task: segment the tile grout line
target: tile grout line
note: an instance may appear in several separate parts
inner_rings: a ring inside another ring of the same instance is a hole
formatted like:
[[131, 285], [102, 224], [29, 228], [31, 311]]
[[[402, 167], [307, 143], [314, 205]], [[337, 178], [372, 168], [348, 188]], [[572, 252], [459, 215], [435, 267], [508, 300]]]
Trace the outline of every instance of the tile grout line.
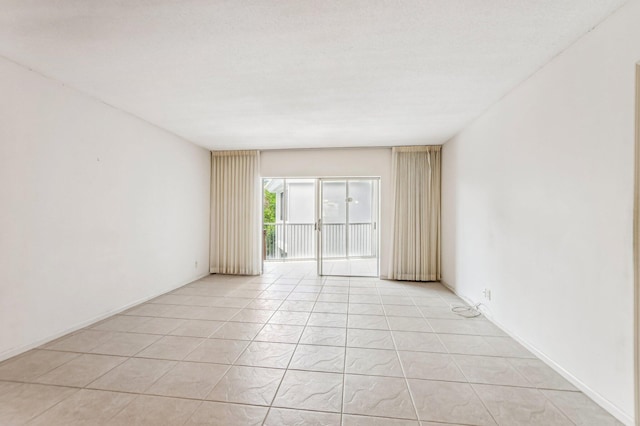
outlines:
[[[312, 309], [308, 316], [304, 326], [302, 332], [299, 337], [294, 349], [290, 357], [281, 379], [272, 398], [269, 406], [265, 416], [261, 424], [264, 425], [270, 413], [281, 386], [289, 369], [289, 367], [294, 357], [300, 341], [310, 319], [314, 308], [317, 302], [320, 292], [319, 291], [316, 295]], [[325, 280], [323, 279], [321, 289], [324, 285]], [[300, 284], [298, 283], [296, 287]]]
[[349, 311], [351, 295], [351, 280], [349, 279], [349, 284], [347, 287], [347, 304], [345, 336], [344, 344], [343, 357], [342, 379], [341, 400], [340, 425], [344, 423], [345, 400], [346, 394], [345, 390], [346, 382], [346, 375], [347, 351], [349, 328]]
[[[392, 341], [394, 346], [395, 352], [396, 357], [401, 369], [403, 376], [405, 386], [409, 395], [416, 421], [420, 423], [421, 419], [418, 413], [417, 405], [412, 391], [411, 390], [405, 369], [400, 356], [395, 336], [391, 328], [388, 319], [387, 311], [383, 302], [383, 310], [385, 313], [385, 319], [389, 328]], [[413, 303], [413, 298], [411, 298], [411, 299]], [[382, 302], [382, 297], [380, 301]]]

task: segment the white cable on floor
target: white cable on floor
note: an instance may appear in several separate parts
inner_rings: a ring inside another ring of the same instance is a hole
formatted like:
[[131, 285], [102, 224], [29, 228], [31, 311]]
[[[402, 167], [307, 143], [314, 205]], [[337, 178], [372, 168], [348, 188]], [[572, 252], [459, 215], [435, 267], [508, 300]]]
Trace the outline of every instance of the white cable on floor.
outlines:
[[470, 306], [451, 306], [451, 311], [456, 314], [463, 317], [468, 318], [475, 318], [482, 315], [479, 310], [479, 306], [483, 303], [477, 303], [476, 305]]

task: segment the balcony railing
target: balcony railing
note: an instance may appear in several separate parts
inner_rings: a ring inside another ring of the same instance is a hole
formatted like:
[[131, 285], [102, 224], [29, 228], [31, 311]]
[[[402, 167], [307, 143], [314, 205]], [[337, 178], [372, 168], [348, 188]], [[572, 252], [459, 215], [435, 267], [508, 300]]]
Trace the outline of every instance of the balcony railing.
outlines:
[[[294, 260], [315, 259], [316, 235], [313, 223], [265, 223], [263, 229], [264, 260], [281, 260], [285, 259]], [[348, 227], [349, 231], [347, 236], [347, 224], [324, 224], [322, 229], [323, 245], [323, 257], [330, 259], [352, 257], [375, 257], [377, 253], [377, 240], [373, 223], [350, 223]]]

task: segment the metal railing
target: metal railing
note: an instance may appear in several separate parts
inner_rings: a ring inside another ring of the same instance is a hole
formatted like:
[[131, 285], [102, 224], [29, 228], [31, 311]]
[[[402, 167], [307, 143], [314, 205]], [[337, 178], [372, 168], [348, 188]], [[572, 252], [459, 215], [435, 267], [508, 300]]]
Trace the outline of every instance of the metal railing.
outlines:
[[[263, 229], [263, 255], [265, 260], [281, 260], [285, 259], [294, 260], [315, 259], [316, 235], [314, 223], [265, 223]], [[377, 242], [374, 223], [349, 223], [347, 233], [347, 224], [326, 224], [322, 225], [323, 253], [323, 258], [372, 257], [377, 257]]]

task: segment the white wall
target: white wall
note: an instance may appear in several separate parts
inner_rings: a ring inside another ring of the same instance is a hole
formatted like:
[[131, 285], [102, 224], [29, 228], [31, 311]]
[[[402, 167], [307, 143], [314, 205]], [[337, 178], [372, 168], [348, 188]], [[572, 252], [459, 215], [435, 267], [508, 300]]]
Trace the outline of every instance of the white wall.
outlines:
[[0, 58], [0, 225], [0, 360], [137, 302], [191, 281], [208, 272], [210, 156], [208, 151], [8, 61]]
[[[443, 280], [472, 301], [483, 301], [493, 319], [530, 346], [618, 417], [630, 424], [633, 414], [633, 303], [632, 246], [634, 113], [634, 63], [640, 59], [640, 1], [632, 1], [521, 85], [443, 147]], [[491, 288], [492, 301], [482, 299], [482, 288]]]
[[391, 222], [391, 148], [359, 148], [357, 149], [319, 149], [297, 150], [274, 150], [261, 152], [261, 173], [263, 177], [346, 177], [355, 176], [380, 177], [380, 273], [382, 277], [387, 277], [389, 248], [385, 241], [389, 241]]

